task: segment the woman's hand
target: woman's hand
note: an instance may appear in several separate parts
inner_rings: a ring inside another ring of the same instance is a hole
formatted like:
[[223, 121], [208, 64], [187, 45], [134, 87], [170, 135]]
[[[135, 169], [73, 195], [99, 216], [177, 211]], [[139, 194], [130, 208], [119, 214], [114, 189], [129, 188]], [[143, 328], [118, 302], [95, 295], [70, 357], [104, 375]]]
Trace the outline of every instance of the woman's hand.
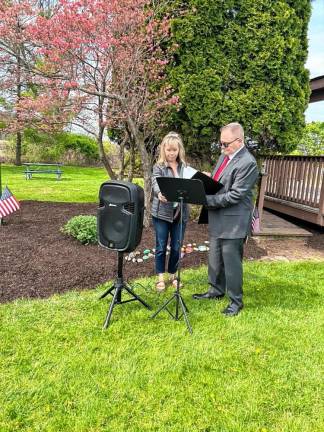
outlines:
[[161, 202], [166, 203], [167, 201], [167, 200], [164, 195], [160, 192], [158, 194], [158, 198]]
[[207, 176], [211, 177], [211, 173], [209, 172], [204, 172], [203, 170], [203, 174], [205, 174]]

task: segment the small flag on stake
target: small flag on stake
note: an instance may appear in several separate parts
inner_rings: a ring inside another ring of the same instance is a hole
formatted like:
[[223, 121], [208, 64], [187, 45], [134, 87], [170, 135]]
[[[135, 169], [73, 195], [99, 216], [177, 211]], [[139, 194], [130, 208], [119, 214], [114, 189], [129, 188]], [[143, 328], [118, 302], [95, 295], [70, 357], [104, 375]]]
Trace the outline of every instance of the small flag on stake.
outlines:
[[12, 194], [7, 186], [4, 189], [2, 194], [0, 198], [0, 218], [7, 216], [15, 211], [20, 209], [20, 207], [19, 203], [16, 199]]
[[252, 216], [251, 229], [253, 234], [259, 234], [260, 232], [260, 218], [258, 209], [255, 205]]

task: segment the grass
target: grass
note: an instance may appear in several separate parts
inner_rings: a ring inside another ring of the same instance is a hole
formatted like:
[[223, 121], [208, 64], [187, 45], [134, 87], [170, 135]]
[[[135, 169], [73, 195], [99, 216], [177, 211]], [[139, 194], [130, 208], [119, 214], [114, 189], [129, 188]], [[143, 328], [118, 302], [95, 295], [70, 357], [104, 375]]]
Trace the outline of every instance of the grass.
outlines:
[[[323, 263], [280, 263], [246, 262], [245, 267], [245, 310], [236, 318], [224, 318], [220, 312], [227, 302], [198, 302], [191, 299], [191, 294], [203, 290], [207, 276], [206, 267], [183, 272], [184, 289], [183, 295], [189, 309], [193, 335], [188, 334], [183, 318], [177, 322], [172, 320], [165, 311], [150, 321], [150, 313], [137, 302], [116, 306], [109, 329], [102, 332], [102, 324], [107, 311], [108, 300], [97, 301], [105, 286], [89, 291], [73, 292], [43, 300], [22, 300], [0, 306], [1, 327], [0, 332], [1, 343], [0, 358], [1, 377], [0, 386], [0, 431], [66, 431], [73, 432], [122, 431], [267, 432], [319, 432], [324, 430], [323, 388], [324, 272]], [[153, 290], [153, 280], [143, 279], [144, 288], [136, 288], [137, 292], [157, 310], [158, 306], [171, 295], [170, 291], [159, 296]]]
[[[184, 289], [183, 296], [190, 310], [189, 317], [194, 333], [190, 336], [182, 319], [176, 323], [164, 311], [153, 320], [149, 319], [151, 313], [136, 302], [115, 307], [110, 329], [101, 331], [108, 305], [107, 299], [98, 302], [98, 297], [107, 287], [102, 286], [90, 291], [73, 292], [43, 300], [21, 300], [0, 306], [0, 432], [24, 431], [73, 432], [137, 431], [212, 432], [319, 432], [324, 430], [323, 386], [324, 274], [323, 263], [283, 263], [245, 262], [245, 309], [238, 317], [225, 319], [220, 312], [227, 302], [199, 302], [191, 300], [191, 293], [203, 290], [207, 276], [206, 267], [183, 272]], [[99, 186], [108, 178], [104, 169], [65, 166], [62, 181], [57, 181], [55, 175], [39, 175], [26, 182], [22, 167], [2, 165], [2, 185], [7, 184], [19, 200], [82, 202], [97, 202]], [[153, 281], [145, 278], [141, 282], [148, 288], [135, 290], [156, 309], [172, 292], [158, 296], [153, 290]]]
[[[104, 168], [65, 166], [63, 168], [63, 174], [60, 181], [58, 181], [55, 174], [37, 174], [30, 180], [25, 180], [24, 170], [24, 166], [2, 165], [2, 186], [8, 185], [9, 188], [18, 200], [54, 201], [57, 202], [97, 202], [99, 187], [103, 182], [108, 180], [108, 175]], [[136, 183], [143, 185], [142, 180], [136, 178]]]

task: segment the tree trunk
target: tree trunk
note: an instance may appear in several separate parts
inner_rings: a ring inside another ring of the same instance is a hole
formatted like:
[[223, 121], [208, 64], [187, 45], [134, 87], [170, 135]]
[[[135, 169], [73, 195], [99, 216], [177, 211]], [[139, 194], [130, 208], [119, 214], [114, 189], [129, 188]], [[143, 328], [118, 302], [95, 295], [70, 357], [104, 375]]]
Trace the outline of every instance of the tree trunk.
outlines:
[[[21, 165], [22, 161], [21, 162], [22, 144], [22, 134], [20, 130], [18, 130], [16, 134], [16, 147], [15, 164], [19, 166]], [[17, 100], [18, 104], [21, 98], [22, 89], [21, 78], [21, 65], [20, 54], [20, 50], [18, 49], [17, 70]], [[16, 117], [18, 125], [18, 127], [20, 127], [19, 122], [19, 112], [20, 111], [16, 110]]]
[[99, 133], [97, 140], [99, 151], [100, 159], [102, 162], [110, 178], [110, 179], [115, 180], [117, 179], [117, 177], [111, 166], [110, 162], [104, 150], [103, 145], [103, 134], [101, 133]]
[[152, 188], [152, 184], [151, 169], [149, 169], [148, 172], [144, 172], [144, 191], [145, 199], [144, 206], [145, 204], [144, 222], [143, 222], [145, 227], [148, 227], [150, 223], [151, 215], [151, 204]]
[[128, 181], [132, 182], [134, 176], [135, 164], [135, 158], [136, 153], [135, 150], [135, 145], [133, 140], [131, 140], [130, 155], [130, 166], [128, 176]]
[[133, 139], [140, 154], [143, 171], [144, 185], [144, 190], [145, 200], [144, 204], [145, 206], [144, 223], [145, 228], [149, 226], [151, 213], [151, 206], [152, 184], [152, 164], [150, 156], [147, 151], [145, 145], [145, 139], [143, 133], [140, 132], [132, 118], [127, 117], [127, 124], [131, 138]]
[[98, 147], [100, 160], [101, 160], [110, 178], [110, 179], [115, 180], [118, 178], [112, 168], [111, 164], [107, 155], [105, 152], [103, 145], [103, 139], [105, 128], [103, 120], [103, 106], [104, 98], [100, 96], [98, 98], [98, 127], [99, 131], [98, 135], [97, 140]]
[[20, 166], [21, 166], [22, 163], [21, 158], [22, 140], [22, 135], [21, 131], [17, 131], [16, 136], [16, 150], [15, 161], [15, 165]]
[[120, 144], [119, 149], [120, 168], [118, 178], [122, 180], [124, 179], [125, 173], [125, 169], [127, 165], [125, 162], [125, 145], [127, 141], [128, 137], [128, 134], [125, 132], [124, 136]]
[[145, 207], [144, 222], [144, 226], [147, 227], [149, 226], [151, 213], [151, 206], [152, 184], [152, 167], [151, 161], [149, 155], [146, 150], [143, 136], [140, 133], [136, 138], [136, 142], [138, 149], [140, 153], [143, 171], [144, 187], [145, 202], [144, 203]]

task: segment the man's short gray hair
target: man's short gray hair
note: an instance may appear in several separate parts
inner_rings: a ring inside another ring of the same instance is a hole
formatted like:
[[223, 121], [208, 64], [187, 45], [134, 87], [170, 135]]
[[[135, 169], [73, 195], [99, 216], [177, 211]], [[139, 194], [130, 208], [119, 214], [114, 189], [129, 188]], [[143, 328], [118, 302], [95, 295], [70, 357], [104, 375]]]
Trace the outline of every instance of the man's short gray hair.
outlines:
[[233, 122], [223, 126], [220, 130], [221, 132], [225, 130], [230, 129], [233, 134], [233, 135], [237, 135], [237, 137], [242, 139], [243, 143], [244, 141], [244, 130], [241, 124], [237, 122]]

